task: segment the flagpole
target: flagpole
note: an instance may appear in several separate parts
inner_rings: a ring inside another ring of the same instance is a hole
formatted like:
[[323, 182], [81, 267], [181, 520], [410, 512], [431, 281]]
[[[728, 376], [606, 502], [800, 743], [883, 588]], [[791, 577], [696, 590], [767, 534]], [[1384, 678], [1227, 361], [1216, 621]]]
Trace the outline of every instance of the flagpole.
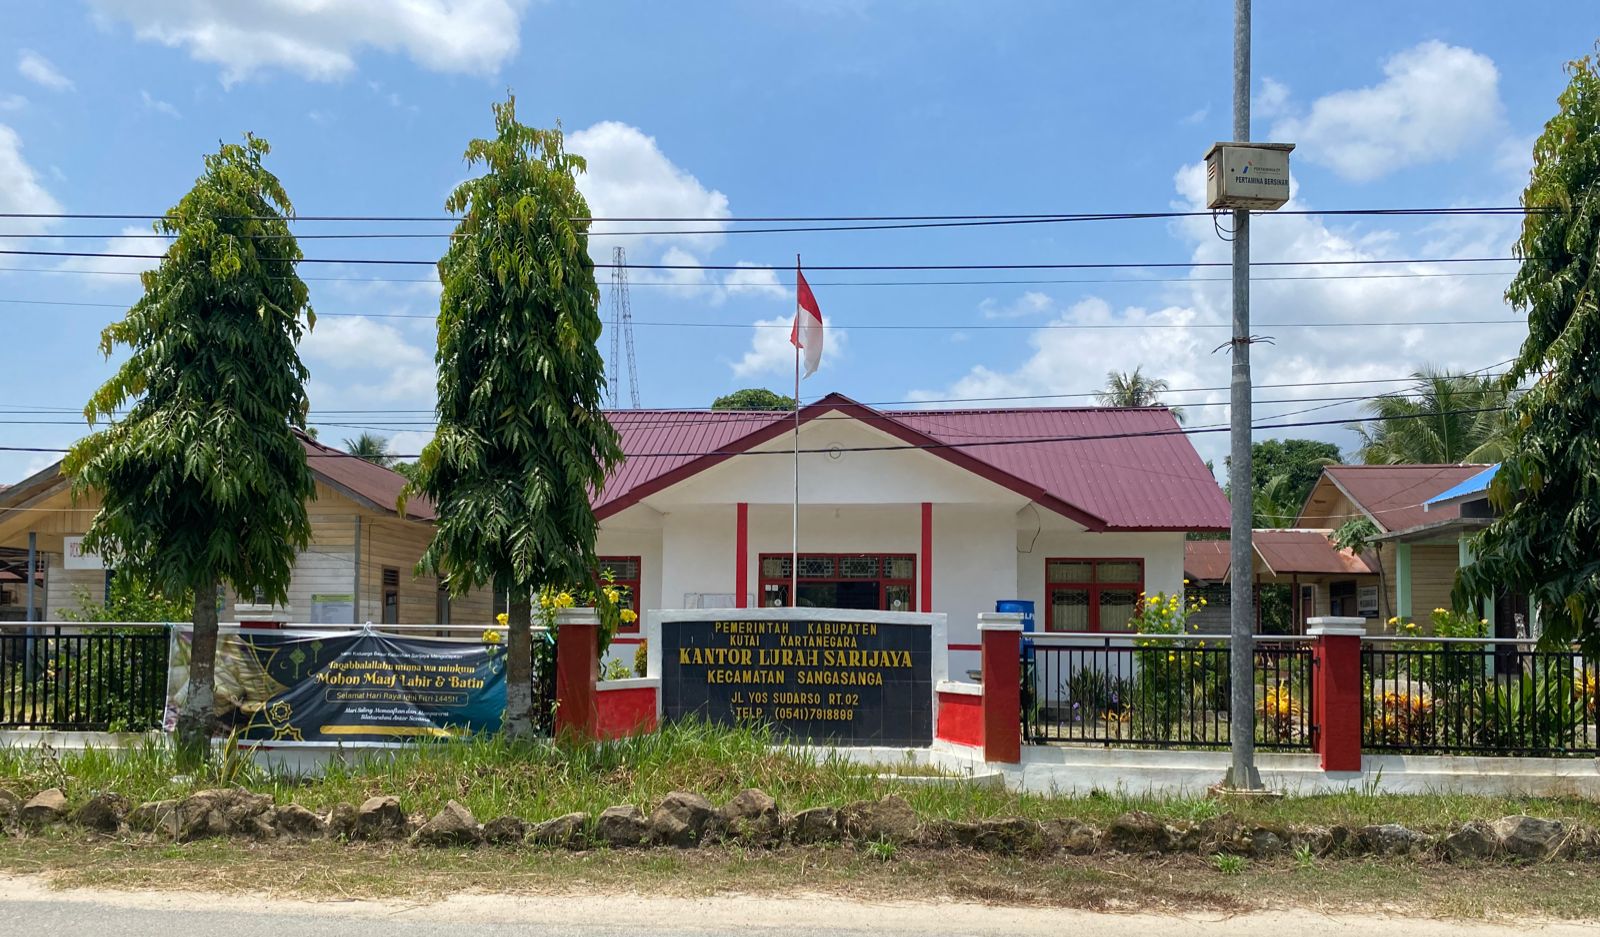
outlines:
[[[792, 544], [790, 606], [797, 607], [798, 601], [798, 514], [800, 482], [798, 444], [800, 424], [800, 345], [795, 343], [794, 391], [793, 466], [794, 486], [792, 508]], [[800, 311], [799, 295], [800, 289], [800, 254], [796, 254], [796, 321], [798, 322]]]

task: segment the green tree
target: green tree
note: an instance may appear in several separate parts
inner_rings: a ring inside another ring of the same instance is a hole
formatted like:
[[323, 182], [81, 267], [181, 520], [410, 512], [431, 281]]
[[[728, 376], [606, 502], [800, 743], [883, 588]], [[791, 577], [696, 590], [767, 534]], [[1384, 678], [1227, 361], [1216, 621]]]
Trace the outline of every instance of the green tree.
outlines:
[[263, 166], [267, 142], [247, 134], [244, 144], [226, 144], [205, 159], [205, 170], [191, 190], [153, 226], [172, 239], [157, 268], [140, 276], [145, 295], [100, 336], [103, 354], [125, 345], [130, 355], [84, 408], [91, 426], [103, 418], [110, 422], [75, 445], [63, 465], [77, 492], [97, 492], [102, 504], [85, 533], [84, 546], [164, 596], [193, 595], [194, 634], [187, 694], [178, 719], [176, 738], [187, 761], [206, 757], [213, 709], [218, 586], [225, 581], [241, 594], [263, 593], [270, 601], [285, 601], [295, 557], [311, 536], [306, 506], [315, 489], [303, 446], [293, 430], [305, 427], [307, 374], [296, 345], [314, 321], [306, 287], [295, 271], [301, 254], [287, 222], [293, 208], [279, 180]]
[[607, 377], [596, 343], [600, 335], [599, 294], [586, 241], [588, 205], [574, 182], [585, 160], [565, 151], [561, 130], [532, 129], [516, 121], [514, 96], [494, 106], [495, 138], [472, 140], [464, 155], [470, 166], [484, 166], [486, 173], [461, 183], [447, 199], [446, 209], [462, 217], [438, 269], [443, 287], [438, 328], [438, 424], [435, 437], [421, 454], [413, 487], [433, 499], [440, 520], [419, 567], [445, 577], [455, 594], [489, 583], [509, 593], [506, 731], [513, 736], [532, 732], [531, 595], [537, 587], [581, 587], [593, 579], [597, 525], [588, 500], [621, 458], [618, 437], [601, 409]]
[[711, 405], [711, 410], [772, 411], [788, 411], [796, 408], [796, 398], [781, 395], [771, 390], [763, 388], [746, 388], [718, 397]]
[[[1165, 406], [1159, 398], [1171, 388], [1166, 380], [1143, 375], [1141, 366], [1130, 372], [1108, 371], [1105, 389], [1096, 395], [1100, 406], [1115, 407], [1158, 407]], [[1180, 407], [1167, 407], [1180, 424], [1185, 421], [1185, 415]]]
[[1379, 396], [1362, 406], [1372, 420], [1352, 426], [1361, 438], [1360, 458], [1367, 464], [1448, 464], [1497, 461], [1501, 456], [1508, 425], [1507, 408], [1515, 397], [1499, 377], [1472, 375], [1452, 375], [1426, 368], [1413, 374], [1415, 381], [1407, 391]]
[[80, 622], [118, 623], [123, 622], [175, 622], [185, 620], [193, 611], [193, 595], [186, 593], [169, 598], [127, 572], [119, 571], [112, 574], [104, 601], [95, 601], [88, 589], [79, 589], [73, 594], [78, 608], [62, 611], [64, 620]]
[[392, 467], [397, 460], [389, 451], [387, 440], [383, 437], [370, 432], [362, 432], [357, 438], [344, 440], [345, 451], [349, 454], [383, 467]]
[[1349, 551], [1361, 557], [1370, 550], [1373, 555], [1372, 563], [1376, 566], [1380, 582], [1379, 586], [1383, 613], [1387, 613], [1389, 609], [1389, 594], [1382, 559], [1382, 541], [1378, 539], [1381, 532], [1377, 526], [1370, 518], [1363, 516], [1348, 520], [1334, 531], [1330, 541], [1337, 549]]
[[1342, 459], [1339, 447], [1332, 443], [1315, 440], [1293, 438], [1263, 440], [1252, 445], [1252, 464], [1254, 485], [1259, 493], [1278, 476], [1286, 476], [1281, 495], [1282, 501], [1294, 503], [1296, 515], [1320, 477], [1325, 466], [1341, 464]]
[[1255, 490], [1253, 501], [1253, 526], [1260, 528], [1285, 528], [1293, 526], [1303, 503], [1303, 498], [1295, 498], [1291, 489], [1291, 475], [1284, 473], [1269, 479], [1266, 484]]
[[1600, 295], [1595, 291], [1600, 268], [1600, 69], [1590, 57], [1569, 63], [1570, 82], [1559, 98], [1560, 109], [1534, 144], [1534, 167], [1521, 203], [1528, 209], [1515, 250], [1522, 264], [1507, 290], [1507, 301], [1527, 315], [1528, 335], [1504, 380], [1512, 387], [1532, 378], [1532, 386], [1516, 400], [1501, 464], [1489, 491], [1499, 516], [1475, 540], [1476, 561], [1460, 570], [1455, 603], [1493, 597], [1502, 588], [1525, 593], [1536, 602], [1545, 639], [1556, 644], [1578, 639], [1589, 656], [1600, 652], [1600, 564], [1600, 362]]

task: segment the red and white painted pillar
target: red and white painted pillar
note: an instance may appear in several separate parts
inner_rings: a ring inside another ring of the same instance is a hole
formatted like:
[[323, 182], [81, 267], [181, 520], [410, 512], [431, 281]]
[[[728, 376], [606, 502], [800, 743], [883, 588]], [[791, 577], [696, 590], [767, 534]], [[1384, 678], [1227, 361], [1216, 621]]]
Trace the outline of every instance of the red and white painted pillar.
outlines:
[[1313, 647], [1313, 748], [1320, 756], [1323, 771], [1353, 772], [1361, 770], [1362, 748], [1362, 698], [1361, 639], [1366, 634], [1365, 619], [1350, 617], [1314, 617], [1307, 620], [1307, 634], [1315, 639]]
[[1021, 763], [1021, 647], [1022, 615], [1018, 613], [980, 613], [977, 618], [981, 649], [983, 742], [984, 760], [988, 762]]

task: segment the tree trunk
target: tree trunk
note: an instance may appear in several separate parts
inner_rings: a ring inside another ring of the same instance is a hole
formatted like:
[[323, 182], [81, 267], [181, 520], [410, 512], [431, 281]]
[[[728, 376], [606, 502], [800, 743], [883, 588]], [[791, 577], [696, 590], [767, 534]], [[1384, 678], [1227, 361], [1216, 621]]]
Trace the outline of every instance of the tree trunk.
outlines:
[[508, 631], [506, 673], [506, 710], [502, 730], [511, 738], [528, 738], [534, 734], [532, 674], [531, 602], [528, 589], [517, 587], [512, 590], [508, 612]]
[[215, 681], [214, 674], [218, 633], [217, 585], [214, 580], [195, 590], [193, 614], [193, 634], [190, 654], [187, 696], [177, 718], [175, 737], [180, 765], [191, 767], [201, 765], [209, 758], [211, 729], [214, 718]]

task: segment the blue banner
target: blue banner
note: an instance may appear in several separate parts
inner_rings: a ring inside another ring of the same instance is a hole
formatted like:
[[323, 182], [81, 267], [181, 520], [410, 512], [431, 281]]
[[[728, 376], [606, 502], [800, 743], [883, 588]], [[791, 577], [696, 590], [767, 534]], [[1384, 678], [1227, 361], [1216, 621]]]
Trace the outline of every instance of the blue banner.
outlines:
[[[219, 635], [215, 673], [217, 730], [224, 735], [238, 730], [240, 740], [265, 742], [388, 743], [497, 731], [505, 708], [504, 645], [483, 641], [404, 636], [372, 630], [306, 630], [289, 628], [228, 630]], [[168, 683], [167, 725], [170, 730], [187, 691], [191, 629], [175, 628]]]

